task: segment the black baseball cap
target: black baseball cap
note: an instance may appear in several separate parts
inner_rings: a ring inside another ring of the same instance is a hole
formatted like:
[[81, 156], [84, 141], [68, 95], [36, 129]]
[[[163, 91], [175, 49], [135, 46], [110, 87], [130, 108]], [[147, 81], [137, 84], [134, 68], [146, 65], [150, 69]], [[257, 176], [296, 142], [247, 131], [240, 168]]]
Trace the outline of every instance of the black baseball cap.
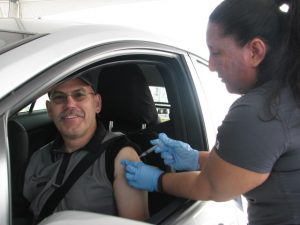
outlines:
[[[82, 73], [78, 76], [74, 78], [71, 79], [73, 79], [77, 78], [82, 80], [82, 81], [86, 83], [90, 86], [91, 86], [94, 92], [97, 93], [98, 93], [98, 78], [97, 74], [90, 72], [86, 72]], [[48, 95], [50, 98], [51, 91], [50, 92], [49, 90]]]
[[98, 91], [98, 76], [95, 74], [90, 72], [86, 72], [88, 73], [85, 73], [77, 77], [78, 78], [85, 82], [86, 83], [91, 86], [95, 93], [99, 92]]

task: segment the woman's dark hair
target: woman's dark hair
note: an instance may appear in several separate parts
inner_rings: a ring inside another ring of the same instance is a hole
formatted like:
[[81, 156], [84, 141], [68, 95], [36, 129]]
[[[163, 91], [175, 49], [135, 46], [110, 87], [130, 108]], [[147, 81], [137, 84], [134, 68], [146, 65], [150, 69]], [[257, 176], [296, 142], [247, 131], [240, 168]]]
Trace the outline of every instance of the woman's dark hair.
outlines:
[[[243, 46], [256, 37], [260, 38], [265, 42], [268, 47], [267, 53], [264, 59], [258, 69], [258, 86], [272, 79], [279, 81], [276, 93], [284, 86], [288, 84], [291, 88], [294, 95], [300, 99], [300, 38], [300, 5], [299, 0], [224, 0], [221, 4], [216, 7], [209, 17], [209, 21], [220, 25], [223, 30], [224, 36], [232, 36], [240, 46]], [[279, 7], [284, 3], [289, 6], [288, 12], [281, 11]]]

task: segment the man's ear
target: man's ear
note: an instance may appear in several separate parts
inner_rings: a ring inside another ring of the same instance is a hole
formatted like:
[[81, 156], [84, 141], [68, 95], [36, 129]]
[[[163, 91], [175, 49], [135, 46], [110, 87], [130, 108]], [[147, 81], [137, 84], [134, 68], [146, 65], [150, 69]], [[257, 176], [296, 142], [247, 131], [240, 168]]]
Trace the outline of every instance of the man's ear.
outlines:
[[50, 101], [47, 100], [46, 102], [46, 106], [48, 114], [49, 117], [52, 118], [52, 112], [50, 104]]
[[100, 112], [102, 108], [102, 99], [100, 95], [101, 94], [97, 94], [95, 95], [96, 99], [96, 112], [97, 114], [100, 113]]
[[253, 67], [256, 67], [262, 62], [266, 55], [267, 50], [267, 46], [265, 42], [262, 39], [258, 38], [254, 38], [253, 40], [248, 43], [248, 45], [250, 52], [250, 62]]

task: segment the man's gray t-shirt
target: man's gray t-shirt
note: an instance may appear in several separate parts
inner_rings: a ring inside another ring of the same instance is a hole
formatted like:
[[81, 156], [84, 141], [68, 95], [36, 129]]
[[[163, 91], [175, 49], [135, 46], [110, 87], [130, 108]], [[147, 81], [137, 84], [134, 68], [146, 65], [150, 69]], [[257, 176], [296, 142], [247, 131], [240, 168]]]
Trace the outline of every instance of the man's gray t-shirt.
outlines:
[[255, 89], [238, 99], [231, 107], [227, 115], [218, 130], [216, 145], [216, 152], [223, 160], [240, 167], [248, 170], [260, 173], [271, 173], [269, 178], [260, 186], [245, 194], [248, 201], [248, 212], [249, 224], [253, 224], [257, 225], [262, 224], [300, 224], [300, 103], [296, 102], [289, 89], [283, 89], [278, 102], [278, 106], [275, 111], [276, 118], [272, 117], [266, 110], [266, 99], [268, 95], [268, 90], [272, 87], [272, 83], [268, 83], [260, 87]]
[[[92, 150], [98, 147], [99, 150], [99, 144], [109, 139], [121, 135], [105, 131], [105, 130], [102, 126], [98, 126], [97, 131], [93, 138], [84, 148], [72, 153], [64, 153], [61, 144], [57, 144], [56, 141], [50, 143], [33, 154], [26, 170], [24, 188], [24, 195], [31, 203], [30, 208], [36, 219], [46, 201], [56, 188], [58, 183], [63, 183], [68, 176], [81, 159]], [[61, 201], [55, 210], [56, 211], [71, 210], [77, 210], [101, 213], [113, 215], [117, 215], [117, 211], [114, 199], [112, 184], [106, 170], [106, 157], [107, 152], [105, 151], [80, 177]], [[59, 171], [62, 166], [63, 162], [68, 157], [67, 167], [64, 171], [63, 176]]]

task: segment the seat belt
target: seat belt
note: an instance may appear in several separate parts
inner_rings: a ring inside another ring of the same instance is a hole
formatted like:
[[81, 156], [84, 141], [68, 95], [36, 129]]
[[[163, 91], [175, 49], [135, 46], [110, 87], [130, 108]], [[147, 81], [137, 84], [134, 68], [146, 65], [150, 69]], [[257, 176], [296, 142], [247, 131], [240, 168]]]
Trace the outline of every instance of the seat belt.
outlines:
[[33, 224], [37, 224], [52, 213], [59, 203], [70, 189], [72, 186], [79, 178], [93, 163], [96, 159], [100, 157], [108, 145], [112, 143], [113, 142], [117, 142], [124, 141], [124, 137], [127, 140], [125, 136], [123, 134], [122, 136], [118, 136], [111, 139], [103, 143], [98, 151], [92, 151], [87, 154], [75, 167], [62, 185], [55, 190], [49, 197], [43, 206], [38, 217], [34, 220]]

